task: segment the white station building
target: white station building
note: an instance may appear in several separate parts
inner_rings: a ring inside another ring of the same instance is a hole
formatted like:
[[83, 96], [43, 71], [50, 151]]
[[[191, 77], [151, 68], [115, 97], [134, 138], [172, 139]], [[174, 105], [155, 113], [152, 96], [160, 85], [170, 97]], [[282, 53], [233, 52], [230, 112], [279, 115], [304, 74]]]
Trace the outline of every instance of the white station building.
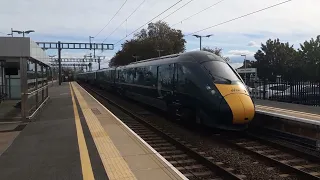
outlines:
[[0, 37], [0, 96], [1, 100], [0, 109], [0, 121], [6, 121], [16, 119], [31, 119], [46, 101], [49, 98], [48, 93], [48, 81], [51, 75], [51, 70], [49, 62], [49, 56], [47, 56], [44, 50], [38, 46], [36, 42], [32, 41], [29, 37]]

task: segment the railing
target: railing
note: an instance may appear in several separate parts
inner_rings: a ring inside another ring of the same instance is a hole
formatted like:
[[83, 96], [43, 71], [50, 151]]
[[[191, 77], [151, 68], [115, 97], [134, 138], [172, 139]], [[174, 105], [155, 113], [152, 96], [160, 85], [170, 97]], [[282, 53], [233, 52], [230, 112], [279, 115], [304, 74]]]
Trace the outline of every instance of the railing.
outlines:
[[247, 83], [250, 93], [253, 98], [260, 99], [277, 101], [300, 104], [315, 106], [320, 106], [320, 82], [300, 81], [283, 81], [273, 82], [265, 80], [261, 81], [256, 81], [251, 83]]
[[48, 90], [49, 86], [49, 80], [48, 82], [49, 72], [49, 68], [48, 66], [37, 61], [28, 60], [28, 66], [26, 65], [26, 61], [21, 61], [21, 83], [23, 83], [21, 91], [21, 112], [23, 120], [28, 120], [33, 119], [49, 98]]
[[7, 94], [5, 93], [0, 93], [0, 103], [2, 103], [2, 102], [7, 96]]

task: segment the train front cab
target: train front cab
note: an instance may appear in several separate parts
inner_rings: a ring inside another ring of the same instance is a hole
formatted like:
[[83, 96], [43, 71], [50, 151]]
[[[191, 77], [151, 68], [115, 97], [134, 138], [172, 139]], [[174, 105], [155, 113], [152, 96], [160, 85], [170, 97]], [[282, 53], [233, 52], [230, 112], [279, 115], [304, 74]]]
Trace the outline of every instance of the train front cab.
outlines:
[[223, 61], [209, 61], [202, 63], [202, 67], [208, 72], [211, 77], [213, 84], [206, 88], [213, 92], [220, 98], [219, 107], [219, 119], [217, 119], [217, 127], [224, 129], [242, 129], [246, 128], [252, 119], [254, 118], [255, 110], [254, 104], [241, 78], [228, 64]]
[[173, 99], [178, 102], [179, 106], [187, 107], [195, 111], [197, 121], [207, 126], [216, 127], [218, 128], [232, 130], [245, 129], [254, 116], [254, 105], [241, 79], [225, 61], [208, 61], [200, 64], [190, 61], [179, 63], [180, 64], [175, 64], [174, 95]]

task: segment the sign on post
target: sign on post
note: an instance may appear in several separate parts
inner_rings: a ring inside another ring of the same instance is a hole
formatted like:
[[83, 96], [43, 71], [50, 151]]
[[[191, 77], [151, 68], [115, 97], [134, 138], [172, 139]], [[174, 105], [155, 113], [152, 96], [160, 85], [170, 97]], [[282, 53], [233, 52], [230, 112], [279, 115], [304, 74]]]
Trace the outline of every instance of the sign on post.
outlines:
[[237, 72], [240, 73], [256, 73], [257, 71], [257, 69], [255, 68], [248, 68], [244, 69], [237, 69]]

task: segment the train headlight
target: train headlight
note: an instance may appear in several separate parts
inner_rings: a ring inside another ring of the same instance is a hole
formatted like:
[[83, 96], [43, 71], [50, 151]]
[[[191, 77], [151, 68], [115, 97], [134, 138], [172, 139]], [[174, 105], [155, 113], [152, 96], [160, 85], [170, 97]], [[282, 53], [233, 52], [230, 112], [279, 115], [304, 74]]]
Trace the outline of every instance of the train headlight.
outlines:
[[216, 92], [211, 86], [207, 85], [206, 88], [213, 96], [214, 94], [215, 96]]

